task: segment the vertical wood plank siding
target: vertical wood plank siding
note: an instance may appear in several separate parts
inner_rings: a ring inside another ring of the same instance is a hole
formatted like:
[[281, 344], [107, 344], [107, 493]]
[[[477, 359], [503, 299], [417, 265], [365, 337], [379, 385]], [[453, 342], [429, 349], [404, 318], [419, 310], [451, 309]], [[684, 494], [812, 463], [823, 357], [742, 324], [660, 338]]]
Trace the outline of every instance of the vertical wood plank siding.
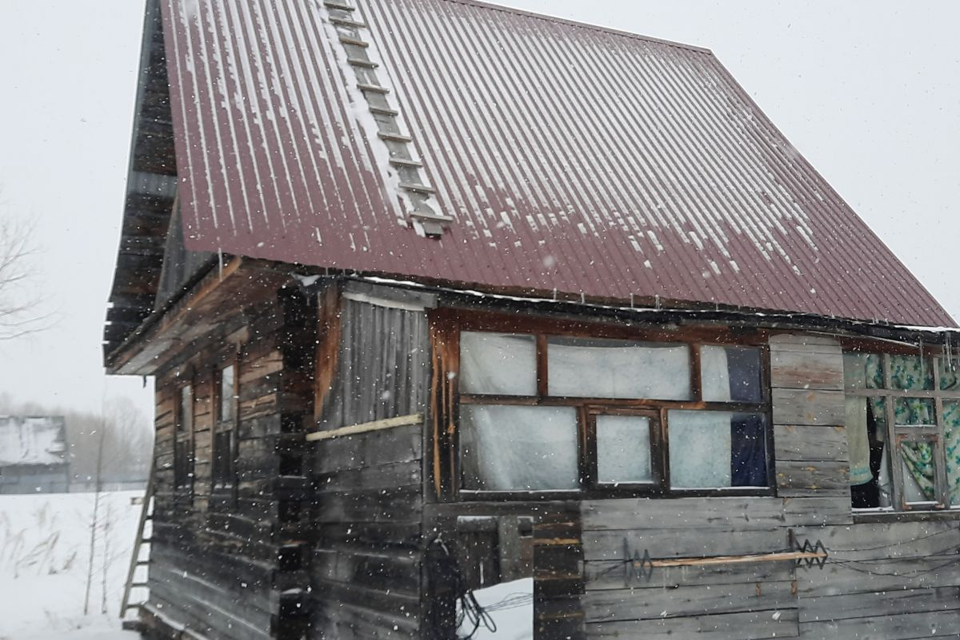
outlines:
[[[312, 446], [310, 461], [317, 502], [312, 516], [317, 528], [310, 573], [313, 611], [309, 638], [319, 639], [421, 638], [420, 613], [423, 499], [423, 425], [418, 424], [321, 441]], [[317, 379], [330, 389], [317, 389], [316, 396], [326, 401], [317, 410], [321, 418], [318, 427], [325, 430], [424, 411], [429, 377], [427, 323], [425, 312], [385, 307], [328, 295], [323, 298], [325, 306], [338, 305], [339, 315], [326, 308], [320, 310], [321, 326]]]

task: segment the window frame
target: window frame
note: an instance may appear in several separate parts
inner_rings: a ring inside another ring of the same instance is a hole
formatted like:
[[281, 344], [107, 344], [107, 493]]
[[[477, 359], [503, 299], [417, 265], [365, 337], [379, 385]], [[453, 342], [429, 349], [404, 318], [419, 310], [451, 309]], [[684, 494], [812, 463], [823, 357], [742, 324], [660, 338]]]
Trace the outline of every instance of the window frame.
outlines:
[[[769, 348], [766, 332], [749, 330], [737, 331], [725, 327], [667, 328], [652, 329], [559, 319], [442, 309], [435, 311], [430, 320], [434, 352], [433, 412], [435, 417], [433, 436], [434, 454], [432, 462], [435, 488], [442, 501], [483, 501], [586, 499], [629, 497], [677, 498], [682, 497], [760, 497], [777, 495]], [[494, 491], [462, 489], [459, 441], [460, 406], [468, 405], [569, 406], [577, 408], [578, 458], [582, 481], [580, 490]], [[550, 337], [627, 340], [632, 341], [686, 344], [690, 351], [691, 400], [618, 399], [548, 396], [549, 373], [547, 343]], [[706, 489], [676, 489], [669, 486], [669, 414], [671, 410], [715, 411], [760, 414], [765, 418], [766, 487], [722, 487]], [[464, 331], [534, 335], [536, 339], [537, 396], [522, 396], [460, 393], [460, 334]], [[654, 476], [660, 480], [649, 485], [608, 486], [597, 482], [596, 416], [606, 414], [653, 416], [651, 460]], [[751, 347], [759, 349], [761, 402], [757, 403], [703, 401], [700, 350], [706, 345], [726, 347]]]
[[[238, 497], [237, 461], [238, 455], [239, 395], [239, 357], [234, 353], [230, 358], [224, 359], [213, 368], [213, 405], [214, 417], [211, 438], [210, 459], [211, 467], [210, 488], [212, 496], [228, 498], [235, 504]], [[221, 470], [218, 460], [217, 435], [229, 434], [229, 452], [230, 462], [227, 482], [219, 477]], [[232, 395], [233, 407], [233, 415], [225, 419], [223, 413], [223, 372], [229, 368], [233, 369]]]
[[[890, 472], [892, 483], [892, 506], [875, 508], [852, 508], [854, 514], [870, 514], [879, 512], [908, 513], [940, 512], [951, 513], [960, 513], [960, 504], [951, 508], [946, 464], [945, 441], [944, 402], [960, 401], [960, 390], [941, 390], [940, 362], [945, 358], [942, 354], [914, 349], [891, 349], [889, 345], [878, 345], [858, 343], [850, 343], [843, 346], [843, 355], [880, 355], [883, 372], [883, 389], [849, 389], [844, 385], [844, 395], [869, 399], [880, 399], [884, 401], [885, 442], [889, 452]], [[935, 501], [905, 502], [904, 489], [905, 482], [900, 451], [903, 443], [930, 443], [934, 453], [934, 479]], [[931, 365], [933, 390], [903, 390], [893, 388], [891, 360], [894, 356], [920, 357]], [[933, 399], [936, 425], [922, 426], [896, 424], [896, 400], [906, 398]]]
[[[196, 459], [195, 442], [196, 396], [194, 382], [191, 377], [188, 381], [182, 382], [174, 386], [175, 393], [174, 414], [174, 478], [173, 487], [175, 503], [187, 505], [192, 505], [195, 493], [195, 467]], [[190, 412], [189, 417], [184, 414], [184, 391], [189, 395], [188, 407]]]

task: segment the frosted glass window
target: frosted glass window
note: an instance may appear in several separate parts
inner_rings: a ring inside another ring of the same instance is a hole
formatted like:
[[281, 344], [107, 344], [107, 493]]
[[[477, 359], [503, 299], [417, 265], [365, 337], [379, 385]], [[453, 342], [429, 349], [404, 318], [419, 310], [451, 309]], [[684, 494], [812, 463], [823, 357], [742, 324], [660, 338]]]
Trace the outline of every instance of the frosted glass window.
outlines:
[[579, 490], [577, 410], [571, 407], [540, 407], [489, 405], [462, 405], [460, 425], [460, 454], [463, 488], [468, 490], [507, 491]]
[[690, 352], [688, 345], [646, 343], [606, 340], [588, 340], [561, 338], [550, 338], [548, 346], [548, 367], [549, 395], [554, 396], [629, 399], [687, 400], [691, 398]]
[[757, 403], [762, 402], [760, 349], [745, 347], [704, 346], [701, 349], [701, 362], [703, 399], [707, 401]]
[[236, 414], [236, 409], [237, 399], [234, 392], [235, 370], [233, 364], [225, 367], [221, 370], [220, 383], [220, 420], [223, 422], [232, 422]]
[[766, 418], [761, 414], [691, 411], [668, 411], [670, 474], [671, 487], [681, 489], [706, 489], [730, 487], [763, 487], [768, 485], [766, 462]]
[[180, 389], [179, 398], [179, 412], [177, 426], [179, 432], [191, 432], [193, 420], [193, 400], [192, 389], [190, 385], [186, 385]]
[[462, 393], [520, 396], [535, 396], [537, 392], [537, 351], [535, 336], [478, 332], [462, 332], [460, 338], [460, 389]]
[[653, 481], [651, 460], [650, 419], [642, 416], [624, 416], [602, 415], [596, 418], [598, 482], [610, 484], [625, 484], [648, 483]]

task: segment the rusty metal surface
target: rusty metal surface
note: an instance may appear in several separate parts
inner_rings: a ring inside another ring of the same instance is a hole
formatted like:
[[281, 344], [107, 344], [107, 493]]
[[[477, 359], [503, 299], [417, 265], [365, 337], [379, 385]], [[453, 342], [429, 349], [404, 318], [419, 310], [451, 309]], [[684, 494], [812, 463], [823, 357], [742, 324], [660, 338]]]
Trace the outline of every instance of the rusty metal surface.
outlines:
[[670, 305], [696, 303], [932, 326], [954, 326], [954, 321], [760, 111], [709, 51], [461, 0], [358, 0], [356, 14], [365, 24], [370, 53], [422, 161], [442, 213], [456, 219], [439, 240], [419, 236], [409, 224], [389, 159], [323, 4], [314, 0], [162, 0], [186, 239], [188, 248], [522, 293], [583, 295], [584, 299]]

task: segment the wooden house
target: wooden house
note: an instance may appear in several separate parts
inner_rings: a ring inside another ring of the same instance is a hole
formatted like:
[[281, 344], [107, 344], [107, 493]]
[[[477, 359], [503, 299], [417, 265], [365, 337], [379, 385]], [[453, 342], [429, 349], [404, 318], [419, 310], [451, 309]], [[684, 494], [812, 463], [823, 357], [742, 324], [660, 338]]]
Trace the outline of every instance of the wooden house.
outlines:
[[157, 437], [149, 600], [139, 609], [144, 630], [153, 638], [266, 639], [452, 638], [465, 589], [532, 575], [536, 638], [928, 638], [960, 634], [959, 472], [960, 406], [954, 321], [767, 118], [708, 50], [465, 0], [148, 0], [122, 237], [104, 339], [105, 364], [110, 373], [155, 377]]
[[67, 447], [64, 418], [44, 416], [0, 416], [0, 494], [67, 493], [69, 486], [69, 462], [67, 458]]

